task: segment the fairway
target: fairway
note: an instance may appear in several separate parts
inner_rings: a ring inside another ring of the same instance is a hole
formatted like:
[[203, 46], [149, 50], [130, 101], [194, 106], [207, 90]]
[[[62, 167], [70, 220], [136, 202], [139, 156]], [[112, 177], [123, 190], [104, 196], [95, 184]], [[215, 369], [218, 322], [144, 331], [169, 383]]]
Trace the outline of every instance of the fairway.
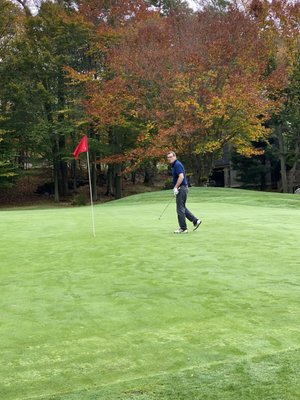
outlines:
[[203, 221], [199, 229], [186, 235], [173, 235], [177, 225], [174, 199], [160, 221], [159, 216], [172, 195], [170, 191], [156, 192], [133, 196], [95, 206], [96, 238], [92, 236], [90, 207], [35, 209], [13, 209], [0, 211], [1, 246], [0, 251], [1, 318], [0, 325], [1, 356], [0, 363], [0, 399], [7, 400], [233, 400], [300, 400], [300, 196], [213, 188], [191, 188], [187, 206]]

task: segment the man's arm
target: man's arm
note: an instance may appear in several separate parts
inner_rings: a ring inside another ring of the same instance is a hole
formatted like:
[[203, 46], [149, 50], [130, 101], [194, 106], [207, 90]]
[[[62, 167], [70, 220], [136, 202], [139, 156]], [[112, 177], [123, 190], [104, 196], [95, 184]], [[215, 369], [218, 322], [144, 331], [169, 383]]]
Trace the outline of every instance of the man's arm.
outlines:
[[184, 179], [184, 174], [182, 173], [181, 172], [178, 176], [178, 178], [175, 186], [173, 187], [177, 189], [178, 189], [183, 181]]

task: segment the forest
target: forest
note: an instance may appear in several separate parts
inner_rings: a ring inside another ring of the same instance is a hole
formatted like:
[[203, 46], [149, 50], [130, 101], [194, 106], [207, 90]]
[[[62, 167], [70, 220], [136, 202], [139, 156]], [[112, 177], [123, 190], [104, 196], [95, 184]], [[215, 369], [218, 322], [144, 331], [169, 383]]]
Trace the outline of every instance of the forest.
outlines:
[[105, 187], [106, 195], [122, 198], [124, 178], [134, 184], [138, 178], [150, 186], [161, 171], [166, 171], [165, 156], [168, 151], [174, 150], [184, 162], [193, 186], [208, 186], [216, 163], [229, 148], [229, 162], [237, 172], [239, 182], [264, 190], [266, 173], [273, 177], [273, 190], [292, 194], [300, 185], [300, 5], [299, 1], [235, 0], [198, 1], [197, 9], [191, 8], [188, 2], [179, 0], [60, 0], [33, 3], [28, 0], [0, 0], [0, 193], [14, 189], [21, 178], [37, 171], [49, 171], [43, 183], [50, 182], [53, 201], [58, 202], [87, 182], [86, 161], [83, 155], [76, 161], [72, 153], [84, 134], [88, 136], [93, 199], [98, 200], [100, 187]]

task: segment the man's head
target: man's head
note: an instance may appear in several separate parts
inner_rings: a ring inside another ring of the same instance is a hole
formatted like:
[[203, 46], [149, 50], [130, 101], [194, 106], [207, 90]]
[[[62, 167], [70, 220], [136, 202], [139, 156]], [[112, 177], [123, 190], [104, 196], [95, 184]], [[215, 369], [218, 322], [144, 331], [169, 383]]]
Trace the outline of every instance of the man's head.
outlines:
[[177, 159], [176, 154], [175, 152], [171, 151], [167, 153], [167, 158], [169, 163], [172, 163]]

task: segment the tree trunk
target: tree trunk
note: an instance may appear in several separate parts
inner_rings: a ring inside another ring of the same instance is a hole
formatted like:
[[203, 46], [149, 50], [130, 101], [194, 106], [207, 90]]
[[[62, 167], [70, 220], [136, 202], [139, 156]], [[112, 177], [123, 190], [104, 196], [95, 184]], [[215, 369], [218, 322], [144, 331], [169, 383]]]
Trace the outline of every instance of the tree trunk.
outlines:
[[54, 187], [54, 200], [55, 202], [59, 202], [59, 189], [58, 166], [56, 159], [54, 159], [53, 162], [53, 169]]
[[26, 17], [31, 17], [32, 15], [30, 7], [28, 5], [26, 0], [15, 0], [23, 7]]
[[53, 126], [52, 109], [51, 104], [47, 103], [45, 103], [45, 107], [46, 115], [49, 127], [49, 137], [51, 141], [52, 146], [52, 151], [53, 169], [54, 191], [54, 200], [55, 202], [59, 202], [59, 171], [58, 154], [59, 152], [55, 134], [53, 130]]
[[122, 185], [121, 168], [121, 164], [116, 164], [114, 167], [114, 180], [115, 194], [115, 198], [118, 199], [122, 198]]
[[91, 159], [91, 172], [92, 196], [94, 201], [96, 201], [98, 200], [97, 183], [97, 173], [95, 161], [95, 153], [93, 152]]
[[76, 160], [74, 160], [76, 159], [72, 160], [72, 165], [71, 169], [72, 168], [73, 184], [73, 191], [75, 191], [77, 187], [77, 173]]
[[114, 195], [113, 190], [113, 166], [111, 165], [108, 166], [107, 177], [107, 189], [105, 195], [110, 196], [110, 195]]
[[136, 183], [136, 172], [134, 171], [132, 172], [131, 173], [131, 183], [135, 185]]
[[69, 194], [68, 179], [68, 170], [67, 163], [64, 161], [60, 160], [59, 163], [59, 175], [58, 173], [59, 181], [59, 191], [62, 196], [65, 196]]
[[28, 168], [25, 168], [26, 161], [26, 157], [25, 152], [24, 150], [21, 150], [18, 157], [18, 164], [19, 168], [26, 169]]
[[[92, 197], [94, 201], [97, 201], [98, 199], [97, 180], [97, 176], [96, 159], [96, 151], [92, 150], [90, 151], [91, 159], [91, 179], [92, 193]], [[94, 139], [95, 137], [95, 131], [93, 126], [91, 123], [89, 130], [89, 132], [90, 138]]]
[[208, 181], [209, 177], [211, 174], [213, 168], [214, 154], [213, 153], [209, 154], [194, 155], [191, 160], [191, 167], [192, 173], [194, 180], [194, 184], [197, 186], [205, 186]]
[[[61, 153], [65, 151], [65, 135], [60, 132], [58, 141], [59, 151], [59, 188], [61, 196], [65, 196], [69, 194], [68, 179], [68, 167], [67, 162], [61, 159]], [[65, 107], [65, 91], [64, 78], [64, 74], [62, 70], [60, 70], [58, 76], [58, 88], [57, 92], [58, 104], [58, 108], [61, 112]], [[58, 123], [63, 123], [64, 119], [64, 114], [59, 112], [58, 119]]]
[[266, 164], [265, 155], [263, 155], [262, 158], [262, 164], [264, 167], [260, 174], [260, 189], [261, 191], [265, 191], [266, 187]]
[[286, 166], [286, 154], [285, 150], [284, 139], [281, 125], [277, 125], [275, 128], [276, 135], [278, 139], [279, 147], [280, 170], [281, 174], [282, 184], [282, 190], [284, 193], [288, 193], [288, 184]]
[[[119, 200], [122, 196], [122, 180], [121, 175], [122, 165], [120, 164], [115, 164], [113, 167], [113, 179], [115, 198]], [[111, 136], [112, 138], [113, 154], [119, 154], [121, 151], [121, 133], [114, 129]]]
[[294, 161], [293, 165], [288, 175], [289, 175], [289, 192], [293, 193], [295, 189], [296, 183], [296, 175], [297, 167], [299, 163], [300, 144], [299, 141], [297, 141], [295, 146], [295, 150]]
[[146, 166], [144, 177], [144, 183], [145, 185], [149, 185], [149, 186], [153, 184], [153, 179], [150, 169], [147, 167]]
[[153, 185], [154, 182], [154, 178], [156, 174], [156, 166], [154, 162], [151, 161], [146, 165], [144, 179], [144, 184], [145, 184], [149, 186]]

